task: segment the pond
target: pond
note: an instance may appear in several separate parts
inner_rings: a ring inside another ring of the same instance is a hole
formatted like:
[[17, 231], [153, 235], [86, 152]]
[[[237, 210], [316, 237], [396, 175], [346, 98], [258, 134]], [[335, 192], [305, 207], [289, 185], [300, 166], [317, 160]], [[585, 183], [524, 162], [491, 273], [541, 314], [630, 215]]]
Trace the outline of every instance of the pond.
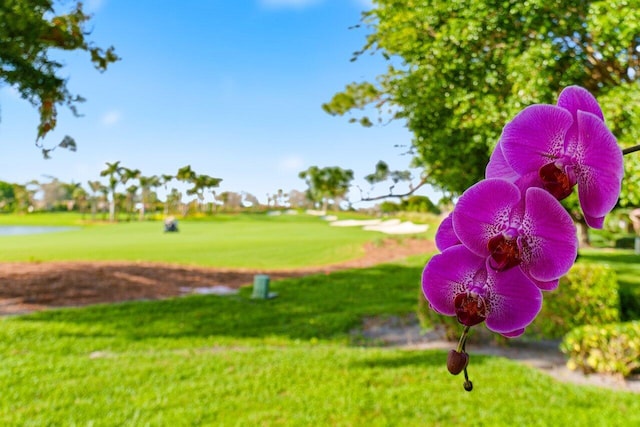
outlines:
[[49, 233], [76, 230], [80, 227], [59, 226], [0, 226], [0, 236], [23, 235]]

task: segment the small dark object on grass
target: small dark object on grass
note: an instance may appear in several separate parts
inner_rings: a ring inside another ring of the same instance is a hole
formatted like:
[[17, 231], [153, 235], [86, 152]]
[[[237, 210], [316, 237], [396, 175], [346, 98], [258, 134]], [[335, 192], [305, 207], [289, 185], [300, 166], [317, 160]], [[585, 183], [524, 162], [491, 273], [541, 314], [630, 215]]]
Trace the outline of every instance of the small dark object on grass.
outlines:
[[166, 218], [164, 222], [164, 231], [167, 232], [178, 232], [178, 223], [177, 221], [173, 216]]

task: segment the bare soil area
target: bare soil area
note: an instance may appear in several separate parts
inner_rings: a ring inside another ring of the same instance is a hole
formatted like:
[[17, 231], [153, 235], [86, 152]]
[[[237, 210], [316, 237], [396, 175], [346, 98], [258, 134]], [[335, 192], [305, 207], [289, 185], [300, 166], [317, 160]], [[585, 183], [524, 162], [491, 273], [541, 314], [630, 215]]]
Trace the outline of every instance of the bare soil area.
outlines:
[[167, 298], [182, 295], [196, 289], [223, 286], [234, 289], [252, 283], [254, 274], [268, 273], [272, 280], [288, 277], [297, 277], [320, 272], [327, 272], [348, 268], [365, 267], [435, 250], [433, 242], [420, 239], [387, 239], [381, 245], [367, 244], [362, 258], [320, 268], [310, 268], [294, 270], [267, 271], [261, 270], [233, 270], [148, 263], [98, 262], [0, 263], [0, 315], [16, 314], [56, 307], [78, 306], [101, 303], [108, 303], [132, 300], [146, 300]]

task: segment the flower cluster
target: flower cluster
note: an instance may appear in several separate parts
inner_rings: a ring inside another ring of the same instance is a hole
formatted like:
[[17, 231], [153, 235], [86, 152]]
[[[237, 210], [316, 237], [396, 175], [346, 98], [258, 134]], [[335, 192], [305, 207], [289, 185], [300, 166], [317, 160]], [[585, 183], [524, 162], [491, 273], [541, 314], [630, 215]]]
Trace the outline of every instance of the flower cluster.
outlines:
[[[422, 278], [423, 292], [432, 309], [441, 314], [455, 316], [465, 328], [457, 350], [451, 350], [448, 363], [450, 371], [455, 374], [467, 369], [468, 356], [463, 349], [469, 327], [485, 322], [488, 329], [508, 337], [520, 336], [538, 314], [542, 305], [542, 292], [556, 289], [560, 278], [569, 271], [577, 256], [578, 243], [573, 220], [559, 201], [570, 195], [576, 185], [583, 214], [588, 226], [602, 228], [605, 216], [615, 205], [619, 195], [623, 173], [623, 155], [614, 136], [605, 124], [602, 112], [595, 98], [585, 89], [572, 85], [561, 92], [556, 105], [533, 104], [520, 112], [505, 127], [486, 169], [486, 178], [466, 190], [459, 199], [452, 213], [443, 221], [436, 234], [436, 244], [441, 253], [433, 257], [425, 267]], [[465, 389], [473, 387], [467, 377]]]

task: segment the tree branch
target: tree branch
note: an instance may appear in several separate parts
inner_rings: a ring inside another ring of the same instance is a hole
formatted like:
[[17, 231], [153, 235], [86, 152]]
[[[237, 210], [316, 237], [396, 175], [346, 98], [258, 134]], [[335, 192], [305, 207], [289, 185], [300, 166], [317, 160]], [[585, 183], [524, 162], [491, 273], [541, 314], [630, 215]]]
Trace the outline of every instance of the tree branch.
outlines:
[[626, 155], [635, 152], [640, 151], [640, 144], [639, 144], [622, 150], [623, 155]]
[[[360, 202], [371, 201], [375, 201], [384, 199], [389, 198], [401, 198], [412, 195], [416, 191], [427, 183], [427, 177], [421, 179], [421, 180], [416, 186], [411, 188], [408, 192], [401, 194], [395, 194], [391, 193], [373, 197], [361, 197]], [[392, 190], [394, 186], [389, 189]]]

